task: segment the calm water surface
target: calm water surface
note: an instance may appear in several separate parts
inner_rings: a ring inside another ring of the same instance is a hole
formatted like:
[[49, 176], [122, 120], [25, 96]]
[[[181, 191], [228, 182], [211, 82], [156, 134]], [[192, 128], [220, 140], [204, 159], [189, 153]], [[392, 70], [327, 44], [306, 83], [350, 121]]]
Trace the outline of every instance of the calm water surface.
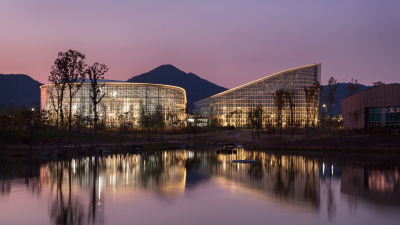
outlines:
[[[218, 154], [214, 151], [196, 151], [178, 150], [163, 152], [147, 152], [140, 155], [112, 155], [105, 157], [85, 157], [62, 162], [43, 162], [31, 160], [0, 160], [0, 224], [175, 224], [354, 224], [400, 224], [400, 215], [399, 162], [392, 157], [388, 163], [380, 158], [353, 155], [340, 158], [331, 157], [291, 155], [241, 150], [236, 154]], [[260, 164], [235, 164], [230, 162], [235, 159], [260, 159]]]

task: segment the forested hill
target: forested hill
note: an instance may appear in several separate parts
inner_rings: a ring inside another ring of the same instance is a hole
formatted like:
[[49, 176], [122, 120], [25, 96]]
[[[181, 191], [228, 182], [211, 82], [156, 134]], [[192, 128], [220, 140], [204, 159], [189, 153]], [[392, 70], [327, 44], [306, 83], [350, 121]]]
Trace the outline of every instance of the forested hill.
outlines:
[[187, 105], [190, 110], [194, 110], [194, 102], [227, 90], [226, 88], [217, 85], [206, 80], [201, 78], [195, 74], [191, 73], [186, 73], [171, 65], [162, 65], [146, 73], [136, 76], [135, 76], [128, 80], [128, 82], [147, 83], [163, 84], [176, 86], [185, 89], [187, 97]]
[[[334, 109], [333, 114], [333, 116], [335, 116], [339, 114], [342, 114], [342, 110], [340, 100], [341, 99], [345, 97], [347, 97], [348, 87], [349, 84], [347, 83], [337, 83], [338, 86], [334, 96], [335, 96], [336, 104], [335, 102], [336, 109]], [[321, 96], [321, 100], [322, 104], [325, 103], [324, 97], [322, 97], [328, 95], [329, 89], [327, 85], [323, 85], [323, 91]], [[357, 93], [364, 90], [371, 88], [371, 86], [368, 86], [360, 84], [360, 89]], [[321, 110], [325, 110], [323, 107]]]
[[40, 87], [41, 83], [31, 78], [30, 76], [21, 74], [11, 74], [7, 75], [3, 74], [0, 74], [0, 106], [8, 107], [11, 103], [15, 106], [20, 107], [22, 106], [28, 108], [28, 109], [32, 107], [32, 103], [36, 102], [40, 102]]

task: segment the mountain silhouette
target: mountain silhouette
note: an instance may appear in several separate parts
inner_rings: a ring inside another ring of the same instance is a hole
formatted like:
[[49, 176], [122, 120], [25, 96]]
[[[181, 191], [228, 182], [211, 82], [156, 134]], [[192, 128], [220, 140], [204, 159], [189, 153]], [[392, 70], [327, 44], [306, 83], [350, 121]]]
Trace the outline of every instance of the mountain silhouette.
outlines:
[[195, 74], [191, 73], [186, 73], [180, 70], [172, 65], [162, 65], [146, 73], [133, 77], [126, 81], [130, 82], [141, 83], [146, 83], [163, 84], [176, 86], [185, 89], [187, 98], [187, 106], [189, 110], [194, 110], [194, 106], [193, 102], [203, 99], [216, 94], [228, 90], [225, 88], [217, 85], [206, 80], [201, 78]]
[[6, 75], [4, 74], [0, 74], [0, 106], [8, 107], [11, 103], [12, 104], [17, 107], [21, 107], [22, 106], [29, 109], [31, 108], [34, 102], [40, 102], [40, 87], [41, 83], [31, 78], [30, 76], [22, 74], [10, 74]]

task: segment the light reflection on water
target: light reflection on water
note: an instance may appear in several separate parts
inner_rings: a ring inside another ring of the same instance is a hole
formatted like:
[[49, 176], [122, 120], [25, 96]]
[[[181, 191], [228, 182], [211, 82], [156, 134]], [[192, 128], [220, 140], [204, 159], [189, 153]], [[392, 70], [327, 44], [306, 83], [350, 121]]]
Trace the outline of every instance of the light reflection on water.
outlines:
[[[238, 150], [237, 154], [218, 154], [214, 151], [196, 151], [178, 150], [168, 151], [145, 152], [140, 155], [112, 155], [105, 157], [91, 157], [77, 158], [70, 161], [41, 163], [37, 161], [25, 160], [0, 160], [0, 224], [130, 224], [134, 222], [140, 224], [259, 224], [263, 223], [278, 224], [322, 224], [326, 223], [341, 224], [391, 224], [400, 219], [396, 212], [400, 209], [399, 171], [396, 163], [371, 165], [356, 163], [350, 161], [333, 163], [329, 159], [308, 157], [299, 155], [281, 155], [265, 152]], [[237, 164], [230, 162], [236, 159], [258, 159], [260, 164]]]

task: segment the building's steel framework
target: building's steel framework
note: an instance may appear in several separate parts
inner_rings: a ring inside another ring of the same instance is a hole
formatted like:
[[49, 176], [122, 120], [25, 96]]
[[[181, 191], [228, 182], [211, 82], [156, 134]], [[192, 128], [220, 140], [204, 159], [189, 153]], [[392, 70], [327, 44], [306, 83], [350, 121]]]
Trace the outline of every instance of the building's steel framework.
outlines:
[[[168, 112], [175, 113], [180, 117], [184, 114], [186, 106], [186, 93], [183, 88], [167, 85], [144, 83], [134, 83], [115, 81], [104, 81], [99, 80], [98, 82], [101, 86], [102, 92], [106, 95], [98, 105], [98, 111], [100, 119], [106, 119], [107, 125], [114, 126], [118, 124], [119, 116], [125, 115], [133, 118], [126, 118], [132, 120], [137, 126], [139, 116], [140, 104], [143, 104], [147, 112], [154, 112], [157, 105], [162, 105], [166, 116]], [[76, 95], [73, 99], [72, 107], [74, 115], [79, 114], [85, 116], [92, 116], [93, 105], [90, 96], [90, 81], [84, 83]], [[56, 97], [56, 91], [53, 83], [41, 86], [41, 108], [54, 112], [54, 107], [58, 104], [53, 104], [53, 100], [57, 101], [57, 98], [51, 98], [51, 93]], [[64, 94], [63, 103], [64, 112], [67, 112], [69, 105], [69, 96], [66, 89]]]
[[[209, 116], [211, 111], [211, 106], [220, 117], [224, 126], [231, 125], [238, 127], [243, 127], [247, 125], [247, 112], [258, 105], [262, 106], [266, 116], [272, 117], [275, 112], [273, 94], [279, 89], [295, 91], [295, 119], [304, 124], [306, 116], [306, 99], [304, 87], [309, 87], [317, 82], [321, 83], [321, 64], [319, 63], [300, 67], [280, 72], [223, 92], [194, 103], [196, 112], [198, 114]], [[283, 113], [284, 126], [287, 117], [290, 113], [285, 106]], [[311, 111], [314, 113], [318, 113], [318, 108], [314, 107]]]

